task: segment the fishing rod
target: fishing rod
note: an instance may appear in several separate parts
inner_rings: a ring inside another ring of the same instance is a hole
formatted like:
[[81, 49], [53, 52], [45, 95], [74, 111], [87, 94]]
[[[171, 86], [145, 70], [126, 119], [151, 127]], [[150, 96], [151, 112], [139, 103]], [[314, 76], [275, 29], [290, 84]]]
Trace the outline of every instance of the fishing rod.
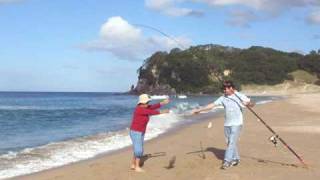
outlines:
[[[303, 167], [308, 167], [308, 166], [304, 161], [301, 156], [300, 156], [284, 141], [269, 125], [253, 110], [250, 106], [245, 104], [243, 100], [235, 93], [233, 94], [239, 99], [241, 103], [249, 109], [251, 113], [253, 113], [260, 121], [273, 135], [269, 139], [276, 147], [277, 143], [277, 139], [280, 140], [280, 141], [290, 152], [294, 154], [299, 161], [305, 166]], [[216, 76], [218, 80], [223, 86], [224, 82], [223, 84], [224, 81], [220, 78], [222, 77]]]
[[[308, 166], [301, 157], [276, 133], [258, 114], [249, 106], [245, 104], [241, 98], [236, 94], [234, 95], [240, 100], [242, 104], [246, 106], [260, 121], [273, 135], [273, 136], [269, 138], [274, 145], [278, 144], [277, 143], [277, 139], [279, 139], [282, 144], [292, 153], [296, 156], [301, 163], [306, 167], [308, 167]], [[151, 29], [156, 31], [169, 38], [178, 44], [183, 49], [185, 49], [177, 40], [171, 37], [165, 33], [157, 29], [150, 26], [148, 26], [140, 24], [135, 24], [138, 26], [139, 26]], [[216, 75], [217, 79], [222, 83], [223, 83], [222, 79], [218, 76], [220, 75]]]
[[177, 40], [169, 35], [158, 29], [148, 25], [140, 24], [134, 24], [132, 25], [139, 26], [145, 28], [147, 28], [155, 31], [163, 35], [168, 38], [174, 42], [182, 49], [186, 49], [187, 48], [183, 45]]
[[[279, 139], [282, 144], [292, 153], [296, 156], [296, 157], [305, 167], [309, 167], [308, 166], [304, 161], [301, 156], [298, 155], [283, 139], [267, 124], [252, 108], [245, 104], [241, 98], [236, 94], [234, 93], [237, 98], [241, 101], [241, 103], [249, 109], [251, 113], [253, 113], [260, 121], [273, 135], [273, 136], [269, 138], [274, 145], [278, 144], [277, 143], [277, 139]], [[174, 41], [180, 48], [185, 49], [187, 49], [175, 39], [167, 34], [153, 27], [141, 24], [134, 24], [134, 25], [146, 28], [151, 29], [160, 33], [170, 39]], [[218, 76], [220, 75], [214, 75], [217, 77], [218, 81], [223, 84], [222, 78]]]
[[306, 167], [308, 167], [308, 166], [304, 161], [301, 156], [300, 156], [284, 141], [269, 125], [253, 110], [250, 106], [245, 104], [243, 100], [235, 93], [234, 93], [236, 97], [240, 100], [242, 104], [246, 106], [250, 111], [252, 113], [260, 120], [260, 122], [274, 135], [269, 138], [271, 142], [275, 145], [277, 144], [277, 140], [275, 139], [279, 139], [282, 144], [292, 153], [296, 156], [301, 163]]

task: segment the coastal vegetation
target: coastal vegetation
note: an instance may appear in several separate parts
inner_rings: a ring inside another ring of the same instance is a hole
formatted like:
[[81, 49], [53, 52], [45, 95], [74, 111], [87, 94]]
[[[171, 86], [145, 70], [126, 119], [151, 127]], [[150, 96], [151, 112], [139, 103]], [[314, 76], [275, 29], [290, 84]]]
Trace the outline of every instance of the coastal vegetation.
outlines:
[[[242, 85], [274, 85], [282, 83], [287, 80], [295, 82], [299, 76], [308, 77], [306, 83], [310, 83], [320, 85], [320, 50], [316, 51], [312, 51], [308, 54], [304, 55], [296, 52], [285, 52], [265, 47], [255, 46], [245, 49], [210, 44], [208, 45], [202, 45], [191, 47], [185, 50], [181, 50], [177, 48], [173, 49], [169, 52], [157, 52], [145, 60], [143, 64], [138, 70], [138, 82], [136, 87], [132, 87], [131, 92], [138, 93], [146, 92], [153, 94], [174, 94], [178, 93], [207, 94], [211, 94], [221, 92], [220, 88], [221, 80], [233, 80], [240, 90]], [[304, 81], [306, 78], [298, 78], [300, 81]]]

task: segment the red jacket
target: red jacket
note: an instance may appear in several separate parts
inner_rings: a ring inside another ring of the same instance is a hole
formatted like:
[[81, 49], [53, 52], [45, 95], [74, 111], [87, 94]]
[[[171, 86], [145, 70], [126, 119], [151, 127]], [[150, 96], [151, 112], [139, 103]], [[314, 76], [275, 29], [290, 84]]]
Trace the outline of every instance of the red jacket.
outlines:
[[130, 129], [136, 131], [140, 132], [145, 133], [147, 124], [148, 124], [149, 120], [149, 116], [154, 115], [160, 114], [160, 111], [155, 109], [159, 109], [161, 106], [161, 104], [159, 102], [158, 104], [150, 105], [146, 108], [144, 108], [138, 105], [139, 106], [136, 106], [133, 116], [133, 117]]

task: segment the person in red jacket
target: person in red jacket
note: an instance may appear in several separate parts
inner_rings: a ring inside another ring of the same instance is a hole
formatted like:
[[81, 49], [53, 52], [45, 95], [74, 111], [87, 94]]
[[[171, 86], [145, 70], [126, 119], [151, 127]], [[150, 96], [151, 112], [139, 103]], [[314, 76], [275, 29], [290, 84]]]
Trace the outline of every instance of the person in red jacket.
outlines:
[[151, 105], [148, 104], [151, 100], [151, 99], [147, 94], [143, 94], [139, 96], [139, 100], [134, 112], [132, 122], [130, 128], [130, 137], [132, 141], [133, 147], [133, 158], [131, 166], [131, 170], [132, 169], [138, 172], [144, 172], [144, 171], [140, 166], [140, 160], [143, 155], [144, 136], [145, 134], [147, 125], [149, 121], [149, 116], [161, 114], [170, 112], [168, 111], [170, 110], [164, 110], [160, 111], [158, 110], [161, 106], [169, 103], [169, 99], [165, 99], [165, 100], [159, 103]]

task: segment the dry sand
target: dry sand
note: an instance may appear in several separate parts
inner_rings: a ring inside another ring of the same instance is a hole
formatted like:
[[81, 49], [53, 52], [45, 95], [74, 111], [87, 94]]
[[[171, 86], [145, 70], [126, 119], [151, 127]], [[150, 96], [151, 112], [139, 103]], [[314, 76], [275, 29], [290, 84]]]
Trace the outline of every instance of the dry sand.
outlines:
[[[245, 113], [245, 123], [239, 144], [241, 157], [241, 162], [239, 166], [225, 170], [221, 170], [220, 168], [224, 154], [225, 145], [223, 129], [223, 115], [184, 127], [174, 132], [147, 142], [145, 146], [145, 153], [150, 155], [145, 159], [143, 168], [147, 171], [144, 173], [137, 173], [129, 169], [132, 153], [130, 147], [108, 155], [104, 155], [97, 158], [30, 175], [16, 178], [33, 180], [42, 179], [55, 179], [126, 180], [180, 179], [183, 180], [217, 180], [221, 179], [232, 180], [236, 180], [240, 179], [245, 180], [262, 180], [266, 179], [270, 180], [299, 180], [320, 179], [320, 145], [319, 141], [320, 135], [320, 93], [316, 94], [303, 94], [291, 96], [287, 99], [257, 106], [253, 108], [297, 153], [301, 155], [309, 167], [308, 169], [300, 167], [300, 164], [296, 157], [282, 145], [275, 147], [268, 140], [271, 134], [247, 109]], [[208, 122], [212, 122], [212, 128], [207, 128]]]
[[248, 94], [260, 96], [267, 95], [265, 96], [272, 95], [287, 95], [298, 94], [315, 93], [319, 93], [320, 91], [320, 86], [317, 85], [300, 82], [290, 81], [284, 81], [286, 82], [280, 84], [274, 85], [243, 85], [242, 87], [242, 91], [246, 94]]

